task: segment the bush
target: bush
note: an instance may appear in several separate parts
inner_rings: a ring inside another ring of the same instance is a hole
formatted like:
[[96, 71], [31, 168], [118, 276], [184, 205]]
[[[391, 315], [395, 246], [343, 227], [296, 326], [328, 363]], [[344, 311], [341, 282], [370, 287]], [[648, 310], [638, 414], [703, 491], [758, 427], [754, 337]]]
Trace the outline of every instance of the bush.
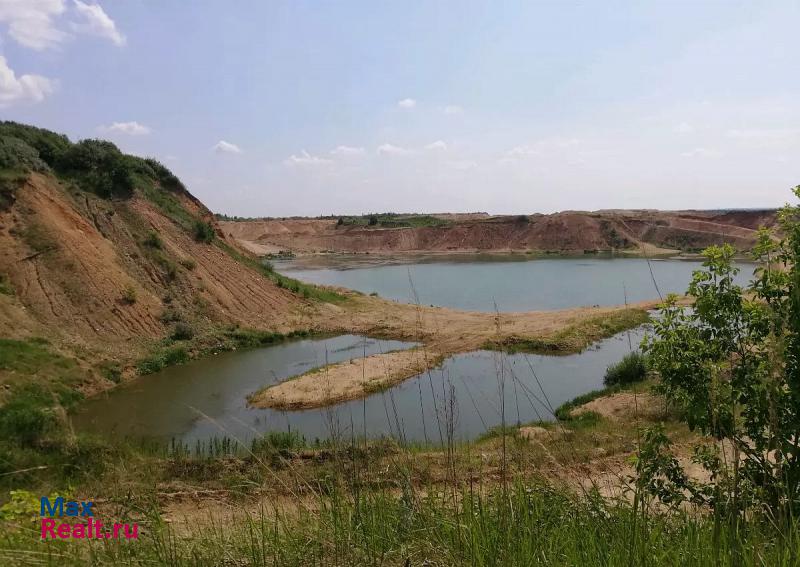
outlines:
[[182, 182], [169, 169], [154, 158], [147, 158], [142, 160], [147, 164], [154, 174], [159, 183], [162, 188], [175, 192], [185, 192], [186, 189]]
[[137, 293], [135, 289], [131, 286], [127, 286], [123, 291], [122, 296], [122, 300], [125, 304], [132, 305], [136, 303], [137, 299]]
[[44, 129], [9, 121], [0, 122], [0, 137], [10, 137], [18, 139], [22, 141], [37, 152], [39, 158], [52, 168], [53, 168], [58, 160], [67, 150], [72, 144], [66, 136]]
[[172, 333], [171, 338], [174, 340], [191, 340], [194, 336], [194, 332], [192, 328], [187, 324], [183, 322], [178, 322], [175, 326]]
[[138, 169], [141, 173], [143, 160], [123, 154], [113, 143], [101, 140], [90, 139], [81, 141], [71, 146], [58, 160], [58, 171], [74, 178], [77, 183], [85, 190], [92, 192], [103, 198], [127, 198], [132, 196], [134, 188], [134, 174]]
[[150, 231], [145, 239], [144, 238], [143, 244], [151, 248], [160, 250], [163, 249], [163, 242], [159, 235], [154, 231]]
[[32, 446], [38, 443], [46, 434], [54, 429], [57, 422], [54, 412], [48, 406], [53, 402], [52, 397], [38, 385], [30, 384], [16, 392], [6, 404], [0, 408], [0, 436], [4, 439], [12, 440], [23, 446]]
[[154, 373], [166, 367], [187, 362], [190, 358], [189, 354], [184, 347], [175, 347], [157, 352], [139, 361], [137, 365], [137, 371], [142, 375]]
[[368, 220], [368, 224], [369, 226], [373, 226], [377, 225], [378, 221], [377, 217], [375, 215], [371, 215]]
[[37, 150], [18, 138], [0, 135], [0, 169], [5, 169], [17, 171], [32, 171], [45, 172], [50, 170], [49, 166], [40, 158]]
[[187, 258], [179, 260], [179, 263], [186, 269], [190, 271], [194, 270], [196, 267], [196, 263], [193, 259]]
[[193, 228], [195, 240], [199, 242], [210, 243], [214, 240], [215, 234], [214, 228], [210, 223], [198, 220], [194, 224]]
[[179, 313], [174, 309], [165, 309], [162, 313], [159, 318], [162, 323], [166, 324], [181, 321], [181, 317]]
[[623, 357], [621, 361], [608, 367], [604, 379], [605, 386], [626, 385], [641, 381], [645, 379], [647, 371], [646, 357], [639, 352], [631, 352]]
[[0, 294], [9, 295], [14, 295], [14, 289], [7, 277], [3, 274], [0, 274]]

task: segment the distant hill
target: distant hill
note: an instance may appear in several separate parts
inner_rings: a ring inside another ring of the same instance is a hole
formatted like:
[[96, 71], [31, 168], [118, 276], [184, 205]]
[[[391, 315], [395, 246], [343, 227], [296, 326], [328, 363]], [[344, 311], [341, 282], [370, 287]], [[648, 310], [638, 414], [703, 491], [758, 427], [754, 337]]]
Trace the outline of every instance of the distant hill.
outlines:
[[298, 253], [331, 252], [354, 253], [483, 252], [511, 252], [590, 253], [608, 251], [635, 253], [697, 252], [712, 244], [730, 243], [741, 251], [749, 250], [756, 241], [756, 231], [761, 226], [772, 226], [775, 222], [776, 210], [731, 210], [714, 211], [609, 210], [593, 212], [569, 211], [559, 213], [509, 216], [467, 215], [378, 215], [332, 219], [279, 219], [227, 222], [219, 223], [223, 232], [255, 252], [266, 253], [286, 250]]

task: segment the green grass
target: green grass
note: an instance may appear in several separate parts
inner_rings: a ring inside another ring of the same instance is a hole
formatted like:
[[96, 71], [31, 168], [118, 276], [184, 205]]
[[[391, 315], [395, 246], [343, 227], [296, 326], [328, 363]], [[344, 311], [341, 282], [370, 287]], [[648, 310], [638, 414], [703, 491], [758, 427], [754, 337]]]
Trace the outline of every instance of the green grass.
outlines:
[[635, 351], [625, 355], [622, 360], [609, 366], [604, 377], [604, 384], [608, 386], [612, 386], [617, 384], [624, 385], [643, 381], [647, 376], [647, 361], [645, 355], [637, 351]]
[[[607, 502], [595, 496], [577, 497], [541, 482], [529, 481], [480, 492], [474, 487], [423, 495], [410, 492], [395, 494], [388, 490], [344, 492], [332, 487], [312, 500], [313, 507], [280, 513], [267, 506], [249, 513], [240, 512], [224, 522], [200, 519], [188, 526], [188, 533], [179, 534], [158, 516], [156, 501], [138, 517], [145, 528], [139, 541], [39, 541], [37, 533], [21, 518], [0, 539], [0, 556], [10, 564], [39, 564], [40, 560], [59, 565], [105, 564], [124, 565], [448, 565], [493, 567], [518, 565], [615, 566], [797, 565], [800, 542], [800, 527], [795, 519], [779, 527], [758, 517], [744, 521], [736, 527], [717, 526], [711, 517], [686, 513], [651, 514], [644, 518], [627, 504]], [[17, 514], [25, 515], [24, 502]], [[28, 509], [37, 503], [31, 497]]]
[[330, 303], [339, 303], [346, 300], [345, 296], [330, 290], [310, 284], [304, 283], [276, 272], [269, 262], [263, 262], [245, 255], [241, 253], [220, 239], [217, 239], [213, 242], [235, 260], [257, 271], [272, 281], [279, 287], [290, 291], [305, 298]]
[[[431, 215], [419, 214], [421, 215], [409, 214], [383, 213], [379, 214], [358, 216], [350, 216], [340, 217], [341, 221], [338, 226], [357, 226], [379, 228], [413, 228], [442, 226], [451, 224], [451, 221], [441, 219]], [[370, 224], [372, 218], [375, 224]]]
[[138, 186], [143, 196], [154, 204], [164, 213], [177, 224], [186, 230], [187, 232], [194, 233], [194, 226], [197, 219], [186, 210], [175, 195], [154, 185], [150, 180], [144, 182], [140, 182]]
[[649, 321], [649, 314], [645, 309], [629, 308], [594, 317], [588, 318], [551, 335], [539, 337], [509, 337], [502, 341], [490, 340], [482, 347], [489, 350], [501, 350], [511, 353], [572, 354], [580, 352], [589, 345], [599, 340], [610, 337], [621, 332], [644, 324]]
[[[51, 385], [59, 390], [59, 395], [67, 396], [67, 391], [84, 380], [84, 372], [74, 359], [62, 356], [53, 351], [46, 339], [40, 338], [32, 338], [25, 340], [19, 340], [0, 338], [0, 373], [6, 377], [6, 383], [10, 384], [13, 389], [17, 383], [24, 383], [28, 377], [35, 376], [38, 382], [42, 384]], [[62, 402], [67, 403], [65, 398]]]
[[60, 247], [49, 231], [41, 224], [30, 219], [27, 224], [20, 234], [23, 241], [34, 253], [43, 253], [55, 250]]
[[151, 374], [159, 371], [166, 367], [184, 363], [189, 361], [192, 358], [186, 348], [182, 346], [170, 346], [161, 348], [137, 362], [136, 367], [138, 373], [142, 375]]
[[16, 293], [13, 286], [5, 274], [0, 273], [0, 294], [12, 296]]

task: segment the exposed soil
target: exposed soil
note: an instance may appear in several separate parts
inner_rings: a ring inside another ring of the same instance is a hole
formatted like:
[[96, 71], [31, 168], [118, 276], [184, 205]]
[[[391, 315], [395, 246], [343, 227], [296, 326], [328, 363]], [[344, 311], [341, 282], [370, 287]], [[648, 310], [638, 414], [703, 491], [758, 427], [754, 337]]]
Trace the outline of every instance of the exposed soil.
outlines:
[[386, 254], [440, 252], [486, 252], [539, 251], [573, 253], [619, 250], [650, 254], [700, 250], [712, 244], [730, 243], [740, 250], [749, 250], [756, 241], [756, 230], [761, 226], [772, 226], [775, 222], [775, 211], [662, 211], [615, 210], [594, 212], [566, 212], [525, 217], [497, 216], [439, 217], [450, 222], [444, 225], [412, 228], [392, 228], [339, 225], [332, 219], [276, 219], [220, 222], [224, 234], [249, 246], [257, 245], [268, 251], [289, 250], [299, 253], [382, 253]]
[[283, 409], [306, 409], [320, 407], [362, 397], [367, 393], [379, 391], [420, 373], [432, 366], [441, 362], [442, 357], [422, 349], [411, 350], [377, 354], [363, 358], [330, 365], [309, 372], [260, 391], [249, 398], [249, 402], [253, 407]]
[[650, 394], [627, 392], [619, 392], [589, 402], [572, 411], [572, 415], [578, 415], [588, 412], [594, 412], [608, 419], [619, 421], [630, 420], [638, 416], [648, 418], [663, 412], [662, 401]]

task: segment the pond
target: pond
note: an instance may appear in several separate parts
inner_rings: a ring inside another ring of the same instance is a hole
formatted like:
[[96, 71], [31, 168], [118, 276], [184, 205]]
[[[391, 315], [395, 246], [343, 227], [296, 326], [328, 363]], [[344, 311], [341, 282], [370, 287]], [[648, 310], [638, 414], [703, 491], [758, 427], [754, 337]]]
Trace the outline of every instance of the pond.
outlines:
[[289, 412], [246, 407], [247, 394], [324, 364], [415, 346], [410, 343], [377, 340], [348, 335], [331, 338], [300, 340], [253, 350], [227, 353], [177, 366], [141, 378], [85, 403], [73, 420], [76, 428], [121, 436], [152, 437], [166, 440], [177, 438], [187, 442], [214, 437], [230, 436], [245, 441], [267, 431], [294, 431], [311, 441], [338, 436], [390, 436], [409, 441], [442, 441], [451, 416], [456, 439], [472, 439], [500, 423], [503, 410], [508, 424], [553, 418], [552, 409], [578, 395], [601, 387], [605, 368], [618, 360], [641, 340], [642, 328], [604, 340], [582, 353], [568, 356], [508, 355], [482, 350], [449, 358], [438, 368], [364, 399], [340, 404], [331, 408]]
[[[478, 311], [521, 311], [555, 309], [597, 305], [608, 306], [653, 299], [671, 292], [684, 294], [694, 272], [702, 266], [699, 260], [648, 260], [641, 258], [599, 257], [593, 256], [538, 258], [522, 255], [457, 255], [398, 258], [384, 258], [366, 255], [354, 256], [316, 256], [274, 262], [276, 269], [289, 276], [311, 283], [340, 286], [398, 301], [416, 303], [415, 292], [420, 304]], [[752, 276], [754, 264], [742, 263], [737, 283], [746, 284]]]

